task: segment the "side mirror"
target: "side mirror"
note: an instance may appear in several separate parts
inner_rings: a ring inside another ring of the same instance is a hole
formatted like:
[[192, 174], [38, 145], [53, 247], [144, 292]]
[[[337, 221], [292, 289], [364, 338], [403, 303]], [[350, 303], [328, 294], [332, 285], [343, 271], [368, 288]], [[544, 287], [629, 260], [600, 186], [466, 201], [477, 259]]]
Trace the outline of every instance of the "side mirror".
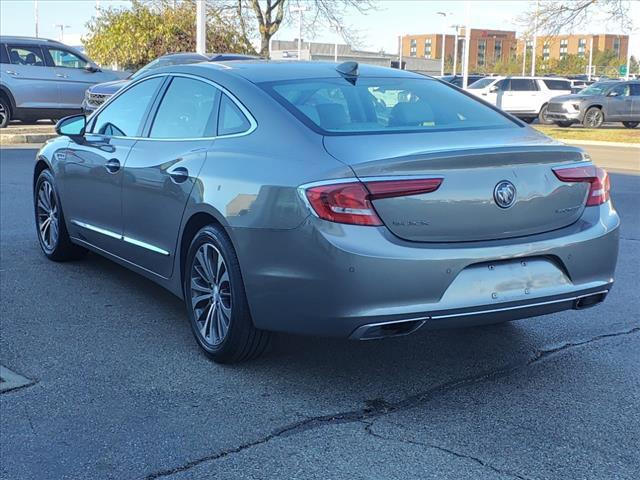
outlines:
[[608, 93], [607, 96], [612, 97], [620, 96], [618, 95], [620, 94], [616, 91], [612, 91]]
[[87, 71], [91, 73], [99, 72], [100, 70], [96, 65], [91, 63], [87, 63], [84, 68]]
[[66, 117], [60, 120], [56, 125], [55, 130], [58, 135], [67, 136], [73, 139], [84, 136], [86, 127], [86, 119], [85, 115], [81, 114]]
[[491, 87], [490, 86], [489, 93], [494, 93], [498, 91], [499, 90], [498, 86], [495, 85]]

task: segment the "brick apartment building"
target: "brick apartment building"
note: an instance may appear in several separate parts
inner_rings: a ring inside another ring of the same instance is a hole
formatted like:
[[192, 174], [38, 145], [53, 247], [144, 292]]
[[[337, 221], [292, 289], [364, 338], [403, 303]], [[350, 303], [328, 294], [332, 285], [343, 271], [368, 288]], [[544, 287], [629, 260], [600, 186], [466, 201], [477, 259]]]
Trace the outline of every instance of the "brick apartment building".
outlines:
[[[547, 38], [538, 37], [536, 44], [537, 55], [545, 59], [561, 59], [570, 54], [588, 56], [592, 37], [594, 52], [612, 50], [622, 60], [626, 59], [628, 49], [629, 39], [628, 35], [608, 34], [561, 35]], [[511, 31], [480, 29], [471, 29], [470, 36], [470, 47], [469, 68], [471, 72], [481, 67], [493, 65], [501, 60], [506, 61], [513, 55], [521, 55], [525, 41], [521, 39], [516, 39], [516, 31]], [[402, 49], [403, 59], [419, 58], [440, 60], [442, 51], [442, 34], [432, 33], [428, 34], [409, 35], [402, 37]], [[445, 59], [452, 59], [454, 54], [455, 35], [445, 35]], [[460, 71], [465, 32], [463, 28], [459, 30], [458, 41], [458, 71]], [[531, 54], [532, 42], [527, 40], [527, 56]]]
[[[569, 55], [573, 55], [588, 56], [592, 39], [594, 52], [599, 51], [614, 51], [619, 59], [626, 61], [629, 43], [629, 37], [626, 35], [610, 34], [575, 34], [573, 35], [561, 35], [547, 38], [543, 37], [538, 37], [536, 43], [536, 52], [538, 57], [542, 57], [543, 60], [554, 59], [561, 59]], [[517, 47], [517, 54], [521, 55], [525, 42], [520, 38]], [[531, 54], [532, 43], [530, 40], [526, 42], [528, 50], [527, 55]]]
[[[482, 29], [470, 29], [470, 57], [469, 65], [470, 71], [485, 65], [491, 65], [501, 60], [507, 61], [509, 56], [515, 54], [517, 41], [515, 31], [492, 30]], [[442, 34], [431, 34], [407, 35], [402, 38], [402, 51], [404, 59], [414, 57], [432, 59], [441, 59], [442, 47]], [[453, 59], [455, 40], [455, 35], [445, 35], [445, 59]], [[458, 65], [461, 65], [465, 31], [461, 28], [458, 35]]]

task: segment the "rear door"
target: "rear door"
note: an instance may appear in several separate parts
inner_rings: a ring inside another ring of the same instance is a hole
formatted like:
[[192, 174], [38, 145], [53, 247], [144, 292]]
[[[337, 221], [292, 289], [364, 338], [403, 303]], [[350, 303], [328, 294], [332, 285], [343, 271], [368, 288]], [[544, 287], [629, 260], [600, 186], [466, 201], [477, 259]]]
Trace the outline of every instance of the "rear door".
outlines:
[[54, 109], [59, 108], [59, 94], [54, 69], [46, 65], [45, 55], [41, 46], [15, 43], [8, 43], [7, 48], [8, 58], [10, 63], [2, 65], [2, 76], [6, 78], [11, 87], [11, 91], [14, 97], [17, 108], [46, 109]]
[[171, 276], [176, 253], [177, 239], [186, 202], [197, 180], [198, 175], [216, 135], [218, 106], [221, 94], [220, 90], [207, 80], [175, 75], [171, 80], [146, 128], [147, 134], [134, 145], [124, 170], [122, 204], [125, 246], [123, 257], [138, 265], [163, 277]]
[[69, 143], [64, 166], [59, 173], [58, 184], [65, 202], [64, 208], [71, 235], [113, 254], [123, 256], [122, 184], [125, 173], [124, 168], [131, 150], [141, 133], [151, 105], [166, 77], [156, 77], [141, 82], [122, 93], [93, 117], [83, 141]]
[[540, 92], [536, 80], [523, 78], [511, 78], [508, 87], [504, 94], [503, 104], [502, 109], [511, 113], [537, 113], [541, 105]]
[[630, 95], [630, 85], [627, 83], [623, 83], [616, 85], [607, 93], [606, 102], [605, 121], [621, 121], [625, 120], [632, 115], [633, 105], [633, 101]]
[[640, 83], [630, 83], [630, 91], [632, 102], [632, 113], [630, 121], [640, 121]]

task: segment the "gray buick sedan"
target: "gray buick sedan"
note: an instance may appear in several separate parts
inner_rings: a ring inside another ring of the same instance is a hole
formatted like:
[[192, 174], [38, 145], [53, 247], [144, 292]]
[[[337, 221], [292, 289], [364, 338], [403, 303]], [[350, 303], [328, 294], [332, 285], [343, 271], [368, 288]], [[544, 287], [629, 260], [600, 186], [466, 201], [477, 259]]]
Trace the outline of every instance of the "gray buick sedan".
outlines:
[[446, 83], [410, 72], [348, 63], [235, 62], [167, 67], [124, 88], [88, 118], [71, 116], [57, 124], [58, 136], [38, 152], [33, 176], [35, 217], [39, 242], [45, 255], [56, 262], [80, 258], [90, 249], [156, 282], [184, 300], [192, 329], [199, 346], [217, 362], [235, 362], [255, 357], [266, 349], [273, 331], [372, 339], [408, 334], [419, 329], [496, 323], [571, 309], [580, 310], [602, 302], [612, 287], [618, 249], [619, 218], [609, 198], [609, 177], [579, 149], [553, 141], [522, 122]]

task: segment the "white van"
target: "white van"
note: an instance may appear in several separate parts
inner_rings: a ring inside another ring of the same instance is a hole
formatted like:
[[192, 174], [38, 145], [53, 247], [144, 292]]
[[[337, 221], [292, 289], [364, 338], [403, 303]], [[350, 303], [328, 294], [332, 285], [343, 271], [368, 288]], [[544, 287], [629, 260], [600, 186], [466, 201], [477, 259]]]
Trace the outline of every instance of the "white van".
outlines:
[[494, 77], [487, 77], [479, 80], [467, 87], [468, 91], [507, 112], [529, 123], [537, 118], [542, 124], [553, 124], [551, 120], [546, 117], [547, 106], [550, 99], [557, 96], [571, 94], [571, 82], [567, 79], [555, 77], [511, 77], [498, 76]]

